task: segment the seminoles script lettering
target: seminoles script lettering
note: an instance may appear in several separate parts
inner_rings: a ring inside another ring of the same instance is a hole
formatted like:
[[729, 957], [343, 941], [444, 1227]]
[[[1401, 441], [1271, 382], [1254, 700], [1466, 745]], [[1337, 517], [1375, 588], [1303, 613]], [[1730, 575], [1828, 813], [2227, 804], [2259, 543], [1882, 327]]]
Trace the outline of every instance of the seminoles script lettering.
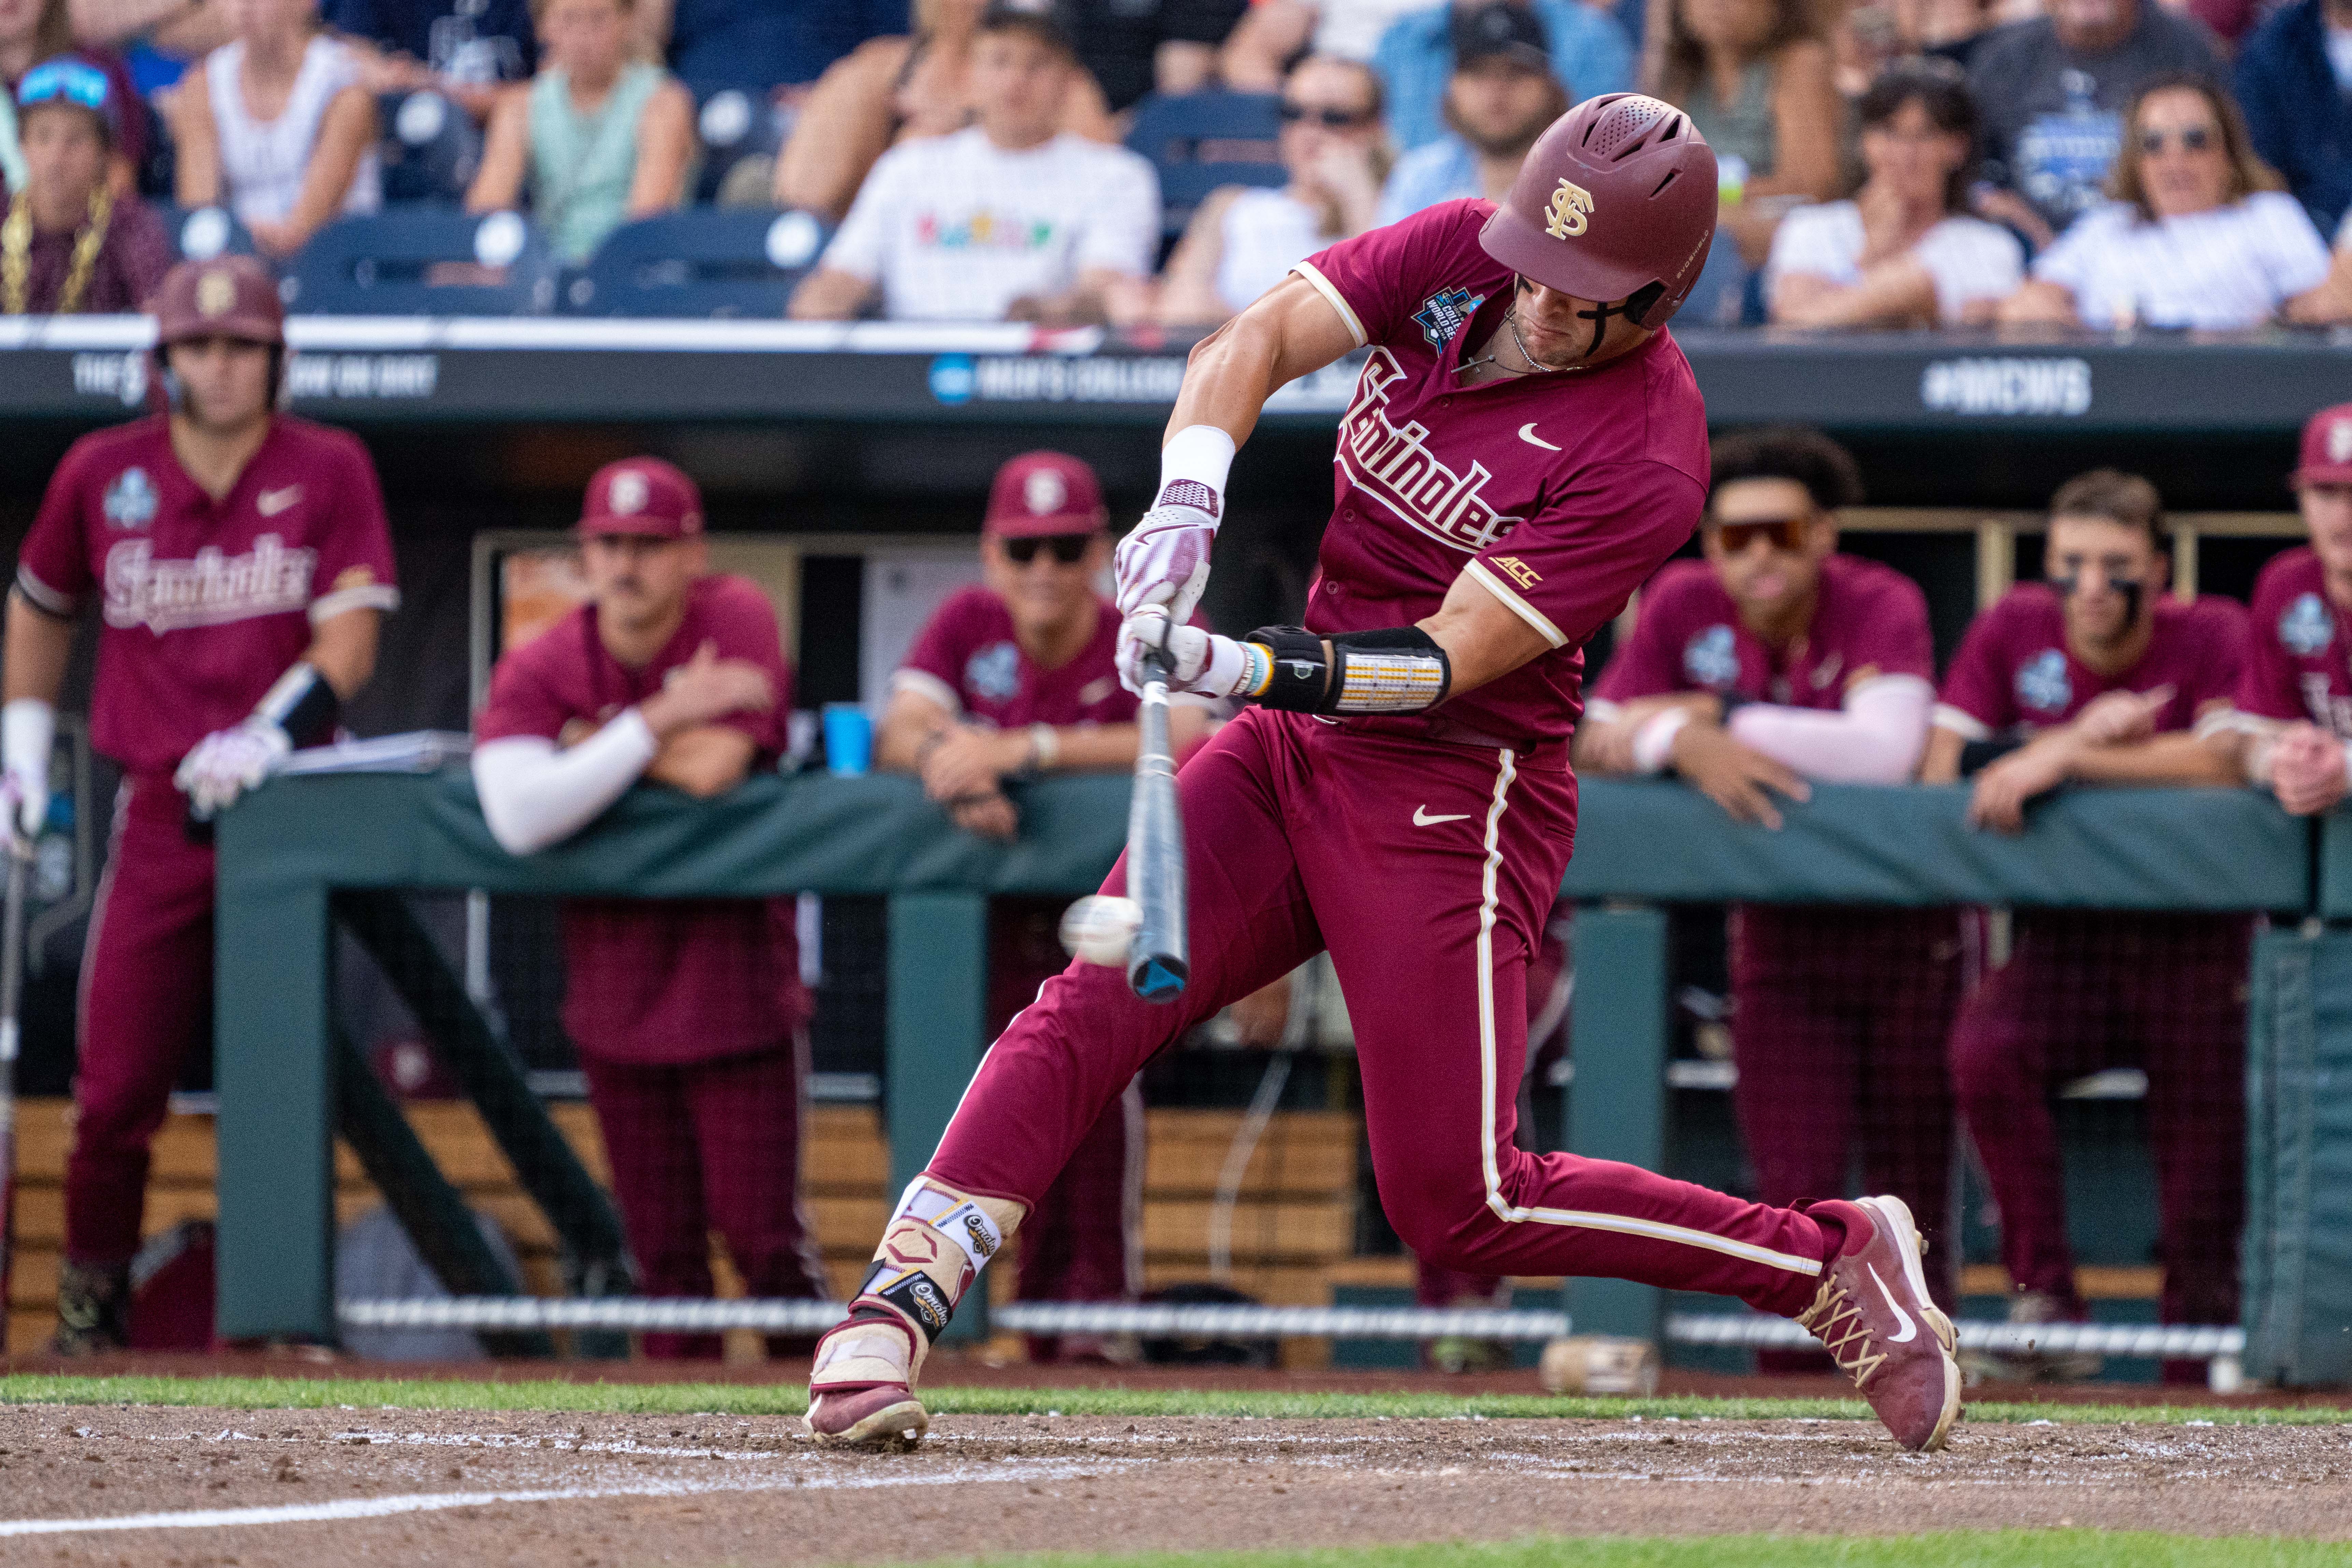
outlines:
[[1458, 475], [1426, 448], [1427, 428], [1410, 421], [1400, 430], [1385, 416], [1390, 391], [1407, 374], [1387, 349], [1375, 346], [1368, 359], [1341, 426], [1339, 456], [1357, 488], [1366, 490], [1414, 528], [1456, 549], [1474, 553], [1485, 549], [1523, 519], [1498, 513], [1480, 492], [1492, 474], [1474, 459], [1466, 475]]
[[103, 614], [109, 625], [126, 628], [143, 625], [158, 635], [177, 629], [229, 623], [263, 616], [302, 610], [308, 605], [318, 555], [310, 548], [289, 549], [277, 533], [258, 535], [250, 553], [226, 557], [216, 546], [201, 548], [193, 560], [155, 560], [150, 539], [122, 539], [109, 551], [105, 561]]

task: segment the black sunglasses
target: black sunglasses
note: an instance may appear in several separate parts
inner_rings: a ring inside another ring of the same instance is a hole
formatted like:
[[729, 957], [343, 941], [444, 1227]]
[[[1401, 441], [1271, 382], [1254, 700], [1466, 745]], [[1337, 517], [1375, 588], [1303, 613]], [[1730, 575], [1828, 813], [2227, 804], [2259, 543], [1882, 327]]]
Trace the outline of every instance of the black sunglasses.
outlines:
[[1751, 520], [1717, 524], [1716, 531], [1719, 545], [1729, 555], [1743, 553], [1758, 537], [1769, 538], [1778, 550], [1791, 552], [1800, 552], [1803, 545], [1807, 520], [1803, 518]]
[[2164, 151], [2168, 139], [2176, 139], [2183, 151], [2194, 153], [2206, 152], [2213, 145], [2214, 138], [2210, 130], [2204, 126], [2190, 126], [2170, 132], [2158, 128], [2142, 132], [2139, 140], [2139, 149], [2144, 155], [2158, 155]]
[[1352, 128], [1367, 122], [1371, 117], [1369, 111], [1356, 111], [1329, 107], [1315, 108], [1297, 104], [1285, 100], [1279, 107], [1279, 117], [1284, 123], [1293, 123], [1311, 120], [1328, 129], [1341, 130]]
[[1025, 566], [1035, 559], [1041, 547], [1049, 548], [1055, 562], [1064, 565], [1074, 565], [1082, 561], [1092, 540], [1092, 534], [1074, 533], [1005, 538], [1001, 542], [1006, 555], [1014, 563]]

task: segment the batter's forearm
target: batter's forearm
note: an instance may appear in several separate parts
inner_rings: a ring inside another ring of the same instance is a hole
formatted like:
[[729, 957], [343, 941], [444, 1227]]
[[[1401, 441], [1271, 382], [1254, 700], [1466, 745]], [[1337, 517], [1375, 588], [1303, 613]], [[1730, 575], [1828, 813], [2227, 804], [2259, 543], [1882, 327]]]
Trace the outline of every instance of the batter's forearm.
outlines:
[[47, 614], [31, 604], [19, 590], [10, 592], [5, 642], [5, 673], [0, 675], [0, 699], [8, 701], [29, 699], [54, 704], [61, 689], [74, 635], [74, 622]]
[[1268, 397], [1283, 384], [1338, 361], [1358, 346], [1353, 331], [1331, 302], [1295, 272], [1196, 345], [1189, 357], [1187, 372], [1165, 433], [1168, 438], [1197, 424], [1223, 430], [1238, 447], [1249, 437]]

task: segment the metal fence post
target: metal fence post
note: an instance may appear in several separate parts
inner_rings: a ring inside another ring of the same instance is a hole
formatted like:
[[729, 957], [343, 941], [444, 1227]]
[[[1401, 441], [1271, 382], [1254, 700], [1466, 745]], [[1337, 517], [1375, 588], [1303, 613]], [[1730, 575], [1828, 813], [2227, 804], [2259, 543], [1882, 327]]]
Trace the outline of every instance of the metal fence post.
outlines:
[[[1663, 1170], [1665, 1157], [1667, 1021], [1667, 922], [1664, 910], [1645, 907], [1580, 907], [1574, 925], [1575, 997], [1571, 1014], [1571, 1052], [1576, 1069], [1568, 1098], [1567, 1147], [1578, 1154]], [[1617, 1279], [1570, 1279], [1564, 1293], [1575, 1332], [1657, 1340], [1662, 1329], [1663, 1293], [1654, 1288]]]
[[[942, 891], [894, 894], [888, 900], [885, 1113], [891, 1163], [891, 1203], [926, 1166], [974, 1072], [986, 1045], [987, 900], [977, 892]], [[947, 1333], [953, 1340], [985, 1336], [985, 1290], [977, 1289], [962, 1305]]]

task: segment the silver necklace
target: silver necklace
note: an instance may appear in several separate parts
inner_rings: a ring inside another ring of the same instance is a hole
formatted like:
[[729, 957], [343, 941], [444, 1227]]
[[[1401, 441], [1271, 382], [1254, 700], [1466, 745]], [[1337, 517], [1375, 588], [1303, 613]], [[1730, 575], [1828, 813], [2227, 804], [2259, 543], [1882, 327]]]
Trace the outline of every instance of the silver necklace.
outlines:
[[[1516, 303], [1507, 312], [1504, 321], [1515, 347], [1528, 369], [1524, 371], [1512, 371], [1504, 366], [1504, 373], [1515, 376], [1535, 374], [1566, 374], [1590, 368], [1583, 364], [1559, 366], [1548, 365], [1537, 361], [1526, 347], [1516, 325]], [[1454, 374], [1459, 376], [1489, 363], [1500, 363], [1497, 350], [1467, 361], [1456, 367]]]

